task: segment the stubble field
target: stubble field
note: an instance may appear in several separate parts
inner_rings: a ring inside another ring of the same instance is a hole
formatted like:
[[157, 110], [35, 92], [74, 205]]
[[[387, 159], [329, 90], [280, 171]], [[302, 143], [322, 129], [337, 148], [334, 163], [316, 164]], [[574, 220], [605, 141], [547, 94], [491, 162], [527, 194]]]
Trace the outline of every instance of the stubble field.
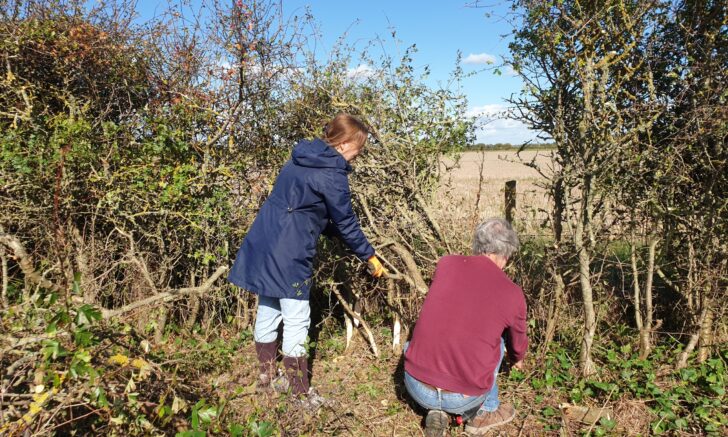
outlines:
[[505, 151], [465, 152], [456, 163], [451, 159], [444, 159], [441, 168], [444, 175], [443, 184], [438, 194], [438, 217], [449, 236], [466, 244], [474, 226], [485, 218], [495, 216], [505, 216], [505, 183], [510, 180], [516, 180], [516, 207], [513, 220], [519, 222], [519, 230], [530, 234], [537, 233], [541, 223], [546, 217], [548, 197], [545, 191], [539, 183], [543, 178], [537, 169], [525, 164], [533, 164], [547, 175], [551, 169], [551, 150], [527, 150], [519, 154], [514, 151]]

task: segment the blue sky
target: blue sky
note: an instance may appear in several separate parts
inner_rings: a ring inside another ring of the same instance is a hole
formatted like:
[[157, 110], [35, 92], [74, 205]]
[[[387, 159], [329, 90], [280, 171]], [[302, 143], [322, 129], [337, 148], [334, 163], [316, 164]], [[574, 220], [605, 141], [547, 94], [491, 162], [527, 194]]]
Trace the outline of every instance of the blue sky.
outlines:
[[[508, 35], [513, 30], [506, 19], [510, 8], [510, 1], [493, 0], [489, 2], [479, 2], [486, 8], [474, 8], [467, 5], [473, 1], [461, 0], [421, 1], [375, 0], [352, 2], [329, 0], [283, 0], [284, 16], [302, 15], [308, 8], [317, 22], [320, 38], [316, 43], [317, 56], [326, 56], [341, 36], [346, 34], [347, 42], [363, 49], [370, 40], [379, 36], [386, 42], [385, 49], [393, 56], [409, 45], [416, 44], [418, 51], [414, 59], [416, 67], [430, 66], [432, 86], [446, 82], [454, 67], [458, 50], [463, 54], [465, 72], [479, 71], [476, 75], [465, 80], [463, 89], [468, 99], [469, 115], [480, 115], [483, 122], [477, 133], [478, 141], [489, 143], [507, 142], [517, 144], [536, 137], [519, 122], [497, 118], [497, 114], [507, 109], [504, 99], [520, 90], [522, 83], [520, 79], [508, 73], [508, 68], [501, 68], [502, 75], [494, 74], [493, 68], [502, 63], [502, 57], [508, 54]], [[153, 15], [158, 0], [143, 0], [137, 3], [142, 19]], [[391, 37], [391, 30], [396, 30], [396, 36], [402, 43], [398, 49]], [[365, 66], [351, 65], [352, 70]]]

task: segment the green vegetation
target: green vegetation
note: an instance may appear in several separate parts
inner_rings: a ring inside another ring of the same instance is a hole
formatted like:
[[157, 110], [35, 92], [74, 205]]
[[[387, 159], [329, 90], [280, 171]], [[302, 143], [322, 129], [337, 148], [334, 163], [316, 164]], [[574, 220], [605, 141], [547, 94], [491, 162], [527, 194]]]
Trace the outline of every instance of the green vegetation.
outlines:
[[[632, 319], [639, 333], [640, 355], [649, 358], [661, 324], [688, 336], [675, 367], [685, 367], [692, 352], [697, 349], [700, 363], [714, 355], [715, 335], [723, 329], [716, 315], [726, 313], [728, 274], [723, 237], [728, 231], [728, 182], [726, 136], [728, 124], [726, 77], [720, 73], [727, 63], [725, 22], [728, 10], [724, 2], [654, 2], [620, 1], [584, 4], [570, 1], [537, 3], [525, 1], [513, 4], [518, 17], [509, 62], [527, 84], [522, 93], [510, 100], [525, 123], [555, 140], [555, 161], [549, 169], [541, 168], [545, 187], [552, 199], [548, 226], [555, 245], [548, 253], [551, 281], [556, 287], [554, 301], [563, 302], [571, 282], [577, 281], [583, 322], [580, 368], [585, 377], [597, 371], [592, 358], [598, 322], [597, 305], [616, 286], [632, 305]], [[628, 260], [619, 266], [624, 283], [609, 283], [597, 265], [604, 263], [604, 248], [616, 240], [628, 245]], [[549, 317], [560, 311], [559, 305], [550, 306]]]

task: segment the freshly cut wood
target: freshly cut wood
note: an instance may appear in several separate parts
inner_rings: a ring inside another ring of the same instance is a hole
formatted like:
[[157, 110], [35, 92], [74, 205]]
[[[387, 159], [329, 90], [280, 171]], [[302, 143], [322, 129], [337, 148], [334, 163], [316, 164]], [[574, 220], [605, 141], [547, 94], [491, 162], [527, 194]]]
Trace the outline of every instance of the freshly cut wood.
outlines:
[[347, 314], [352, 318], [360, 321], [361, 325], [365, 332], [369, 343], [373, 353], [375, 357], [379, 357], [379, 350], [371, 330], [367, 323], [363, 319], [363, 318], [352, 309], [345, 300], [338, 289], [338, 287], [335, 283], [331, 288], [334, 293]]

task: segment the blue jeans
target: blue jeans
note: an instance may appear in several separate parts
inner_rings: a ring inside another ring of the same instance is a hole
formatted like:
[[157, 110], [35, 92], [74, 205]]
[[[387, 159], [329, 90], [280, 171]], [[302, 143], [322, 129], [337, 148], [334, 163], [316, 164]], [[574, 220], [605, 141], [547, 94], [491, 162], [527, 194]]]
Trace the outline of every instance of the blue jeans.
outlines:
[[306, 356], [306, 350], [304, 346], [307, 337], [310, 324], [310, 306], [308, 300], [300, 300], [259, 296], [254, 332], [254, 341], [262, 343], [269, 343], [277, 340], [279, 324], [283, 321], [283, 333], [282, 352], [284, 356], [295, 357]]
[[[498, 396], [497, 374], [504, 356], [505, 346], [503, 339], [501, 339], [500, 357], [494, 372], [493, 386], [489, 391], [479, 396], [469, 396], [462, 394], [447, 392], [438, 389], [434, 389], [429, 386], [424, 384], [405, 371], [404, 380], [406, 389], [410, 395], [419, 405], [429, 410], [442, 410], [452, 414], [458, 414], [460, 415], [478, 408], [478, 416], [484, 412], [489, 412], [496, 411], [500, 404]], [[404, 348], [405, 353], [409, 345], [408, 341]]]

